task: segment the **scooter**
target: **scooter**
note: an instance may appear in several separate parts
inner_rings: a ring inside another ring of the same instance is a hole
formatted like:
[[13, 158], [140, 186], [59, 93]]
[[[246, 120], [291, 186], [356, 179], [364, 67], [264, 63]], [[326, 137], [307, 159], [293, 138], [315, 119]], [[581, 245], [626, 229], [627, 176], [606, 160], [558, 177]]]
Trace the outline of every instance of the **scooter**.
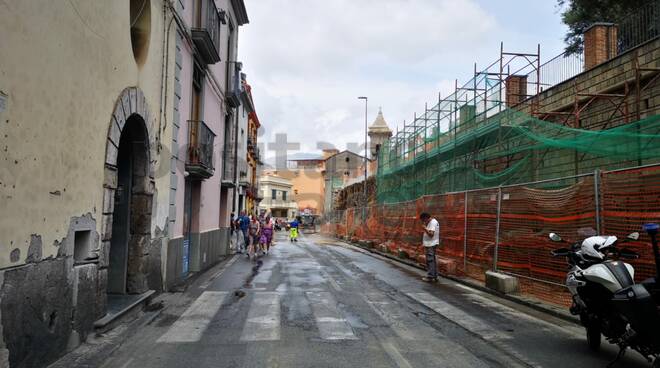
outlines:
[[[605, 336], [608, 341], [619, 346], [619, 353], [610, 366], [619, 360], [629, 347], [636, 350], [653, 363], [653, 367], [660, 367], [659, 351], [657, 340], [660, 336], [660, 316], [657, 311], [657, 303], [649, 303], [648, 290], [644, 283], [638, 285], [634, 284], [634, 267], [622, 260], [639, 258], [638, 254], [628, 249], [619, 249], [617, 236], [589, 236], [580, 242], [573, 243], [570, 248], [563, 248], [552, 251], [552, 255], [566, 257], [570, 266], [566, 281], [566, 285], [572, 296], [573, 301], [570, 311], [573, 315], [578, 315], [586, 330], [588, 346], [593, 350], [599, 350], [601, 343], [601, 335]], [[565, 241], [558, 235], [552, 232], [549, 236], [552, 241], [559, 242]], [[635, 232], [628, 235], [626, 240], [639, 240], [639, 233]]]

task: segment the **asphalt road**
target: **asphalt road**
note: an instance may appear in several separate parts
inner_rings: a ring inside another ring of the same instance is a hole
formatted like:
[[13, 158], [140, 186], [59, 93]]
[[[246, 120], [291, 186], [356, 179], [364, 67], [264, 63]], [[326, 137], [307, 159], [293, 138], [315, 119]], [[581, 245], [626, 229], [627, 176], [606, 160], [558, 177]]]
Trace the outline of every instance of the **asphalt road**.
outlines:
[[[278, 232], [277, 244], [259, 266], [238, 254], [224, 266], [212, 270], [167, 305], [159, 317], [124, 342], [107, 361], [98, 363], [102, 367], [383, 367], [603, 367], [616, 355], [616, 349], [608, 345], [599, 355], [588, 351], [583, 330], [577, 326], [450, 281], [442, 280], [436, 284], [426, 284], [420, 280], [422, 272], [318, 235], [305, 235], [296, 243], [290, 243]], [[616, 367], [649, 367], [648, 363], [630, 352]]]

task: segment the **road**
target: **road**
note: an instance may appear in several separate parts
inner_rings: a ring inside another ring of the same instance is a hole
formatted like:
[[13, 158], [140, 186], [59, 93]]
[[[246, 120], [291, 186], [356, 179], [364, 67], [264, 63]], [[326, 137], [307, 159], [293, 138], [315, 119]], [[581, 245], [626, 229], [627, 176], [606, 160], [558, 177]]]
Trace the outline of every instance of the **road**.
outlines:
[[[236, 255], [221, 268], [216, 268], [181, 294], [181, 302], [168, 305], [157, 318], [122, 344], [107, 361], [98, 363], [103, 367], [396, 367], [605, 367], [617, 351], [609, 345], [598, 354], [589, 351], [581, 327], [447, 280], [428, 285], [420, 280], [422, 272], [319, 235], [304, 235], [298, 243], [290, 243], [278, 232], [277, 244], [258, 268], [244, 256]], [[649, 367], [647, 363], [630, 352], [617, 367]]]

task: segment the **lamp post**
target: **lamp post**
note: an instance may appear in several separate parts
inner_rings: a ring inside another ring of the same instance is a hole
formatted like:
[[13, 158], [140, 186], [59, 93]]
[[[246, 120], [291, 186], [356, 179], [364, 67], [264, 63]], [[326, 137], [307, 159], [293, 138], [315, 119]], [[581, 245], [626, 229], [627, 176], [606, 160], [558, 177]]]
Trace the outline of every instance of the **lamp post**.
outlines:
[[368, 200], [367, 197], [367, 157], [368, 153], [367, 138], [367, 129], [368, 131], [367, 123], [367, 119], [368, 109], [367, 111], [368, 103], [368, 97], [364, 96], [361, 96], [357, 98], [364, 100], [365, 104], [365, 120], [364, 143], [365, 147], [364, 164], [364, 181], [363, 185], [364, 189], [364, 207], [366, 208]]

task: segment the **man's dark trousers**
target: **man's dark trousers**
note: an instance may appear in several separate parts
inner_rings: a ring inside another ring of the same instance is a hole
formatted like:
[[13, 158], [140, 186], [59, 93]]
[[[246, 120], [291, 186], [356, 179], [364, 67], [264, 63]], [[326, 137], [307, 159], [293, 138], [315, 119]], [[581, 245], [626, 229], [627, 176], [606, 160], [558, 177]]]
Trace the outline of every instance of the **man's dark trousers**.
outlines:
[[435, 252], [437, 246], [433, 246], [429, 247], [423, 247], [425, 248], [425, 252], [427, 269], [427, 277], [435, 279], [437, 278], [437, 271], [436, 256]]

